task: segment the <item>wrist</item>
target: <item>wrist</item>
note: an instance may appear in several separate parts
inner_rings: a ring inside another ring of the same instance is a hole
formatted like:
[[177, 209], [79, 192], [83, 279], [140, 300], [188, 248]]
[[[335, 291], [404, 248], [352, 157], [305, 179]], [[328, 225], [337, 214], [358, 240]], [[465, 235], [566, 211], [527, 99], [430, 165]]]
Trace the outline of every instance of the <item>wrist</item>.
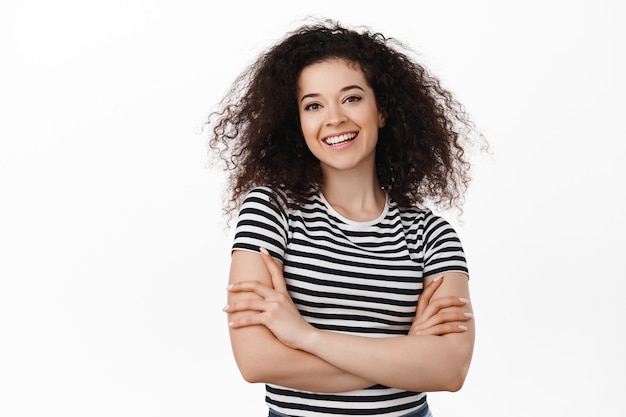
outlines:
[[315, 352], [315, 347], [318, 346], [318, 340], [321, 335], [322, 331], [318, 329], [311, 325], [310, 326], [310, 330], [299, 340], [298, 349], [304, 351], [311, 353]]

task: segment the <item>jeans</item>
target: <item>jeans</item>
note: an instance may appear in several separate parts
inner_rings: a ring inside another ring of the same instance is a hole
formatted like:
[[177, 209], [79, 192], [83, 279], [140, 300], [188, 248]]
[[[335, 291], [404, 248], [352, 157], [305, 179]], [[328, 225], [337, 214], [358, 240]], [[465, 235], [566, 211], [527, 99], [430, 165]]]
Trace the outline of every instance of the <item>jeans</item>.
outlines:
[[[418, 411], [403, 415], [402, 417], [433, 417], [432, 413], [431, 413], [429, 408], [427, 404], [424, 408]], [[279, 413], [278, 413], [272, 410], [269, 410], [269, 412], [268, 417], [290, 417], [283, 414]]]

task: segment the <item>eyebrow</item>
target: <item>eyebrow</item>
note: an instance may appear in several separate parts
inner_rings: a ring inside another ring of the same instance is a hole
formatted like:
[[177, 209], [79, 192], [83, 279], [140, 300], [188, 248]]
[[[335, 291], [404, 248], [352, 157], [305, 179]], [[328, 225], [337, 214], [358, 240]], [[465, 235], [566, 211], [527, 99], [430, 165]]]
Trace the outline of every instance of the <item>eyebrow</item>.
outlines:
[[[340, 89], [340, 92], [343, 92], [348, 91], [353, 89], [357, 89], [362, 91], [366, 91], [363, 88], [358, 85], [350, 85]], [[313, 98], [318, 97], [321, 95], [318, 93], [310, 93], [312, 94], [308, 94], [304, 95], [301, 99], [301, 102], [308, 98]]]

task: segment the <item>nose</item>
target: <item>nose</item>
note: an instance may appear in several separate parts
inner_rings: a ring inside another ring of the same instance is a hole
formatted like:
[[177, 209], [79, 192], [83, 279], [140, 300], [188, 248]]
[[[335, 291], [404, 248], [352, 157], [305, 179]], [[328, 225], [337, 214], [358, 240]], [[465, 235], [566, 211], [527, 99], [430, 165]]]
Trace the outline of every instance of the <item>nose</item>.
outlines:
[[327, 117], [326, 121], [327, 125], [337, 125], [342, 123], [346, 121], [347, 119], [340, 106], [329, 106], [328, 109]]

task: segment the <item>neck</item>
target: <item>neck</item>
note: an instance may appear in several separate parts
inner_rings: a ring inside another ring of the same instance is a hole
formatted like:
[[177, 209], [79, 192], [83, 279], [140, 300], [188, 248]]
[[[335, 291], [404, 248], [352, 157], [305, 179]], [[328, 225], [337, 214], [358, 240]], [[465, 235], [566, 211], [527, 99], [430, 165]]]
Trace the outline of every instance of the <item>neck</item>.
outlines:
[[368, 174], [353, 171], [345, 172], [330, 172], [324, 171], [323, 183], [321, 187], [324, 196], [330, 205], [340, 214], [348, 219], [356, 221], [368, 221], [377, 218], [383, 211], [386, 201], [386, 196], [384, 192], [380, 187], [375, 170], [370, 170]]

